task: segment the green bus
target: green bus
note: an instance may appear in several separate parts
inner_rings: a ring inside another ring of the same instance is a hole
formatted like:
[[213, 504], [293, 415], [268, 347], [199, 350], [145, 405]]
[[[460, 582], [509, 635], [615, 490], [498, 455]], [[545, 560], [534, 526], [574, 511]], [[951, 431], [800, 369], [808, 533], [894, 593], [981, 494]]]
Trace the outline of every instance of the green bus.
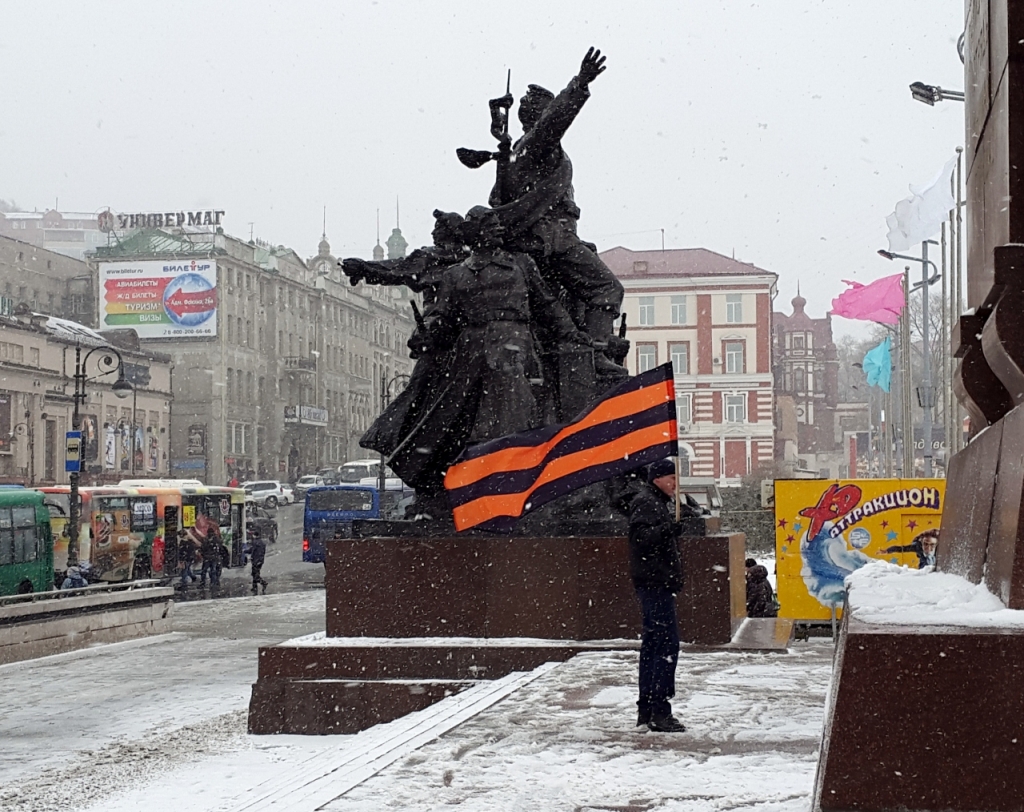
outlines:
[[0, 596], [40, 591], [48, 591], [54, 589], [53, 539], [50, 526], [50, 511], [44, 504], [44, 494], [37, 490], [19, 489], [0, 489]]

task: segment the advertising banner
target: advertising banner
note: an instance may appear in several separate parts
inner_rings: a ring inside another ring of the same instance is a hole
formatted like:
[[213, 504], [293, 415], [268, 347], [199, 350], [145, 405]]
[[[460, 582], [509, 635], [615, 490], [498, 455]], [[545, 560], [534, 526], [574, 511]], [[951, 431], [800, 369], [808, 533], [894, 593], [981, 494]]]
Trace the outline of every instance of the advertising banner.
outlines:
[[833, 605], [839, 614], [844, 598], [844, 578], [876, 558], [916, 569], [933, 563], [945, 494], [945, 479], [857, 479], [853, 480], [775, 480], [775, 511], [777, 594], [780, 605], [779, 616], [799, 620], [829, 620]]
[[99, 310], [102, 329], [131, 327], [136, 330], [141, 338], [214, 337], [217, 333], [217, 287], [216, 262], [206, 258], [199, 260], [164, 261], [156, 260], [99, 263]]

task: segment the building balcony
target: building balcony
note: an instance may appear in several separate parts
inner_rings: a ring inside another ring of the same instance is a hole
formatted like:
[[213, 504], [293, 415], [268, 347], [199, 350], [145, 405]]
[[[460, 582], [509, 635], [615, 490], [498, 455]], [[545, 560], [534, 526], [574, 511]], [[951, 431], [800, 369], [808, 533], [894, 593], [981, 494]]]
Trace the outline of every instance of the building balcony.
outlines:
[[316, 360], [312, 358], [308, 358], [299, 356], [285, 356], [283, 359], [285, 370], [291, 372], [301, 372], [316, 373]]

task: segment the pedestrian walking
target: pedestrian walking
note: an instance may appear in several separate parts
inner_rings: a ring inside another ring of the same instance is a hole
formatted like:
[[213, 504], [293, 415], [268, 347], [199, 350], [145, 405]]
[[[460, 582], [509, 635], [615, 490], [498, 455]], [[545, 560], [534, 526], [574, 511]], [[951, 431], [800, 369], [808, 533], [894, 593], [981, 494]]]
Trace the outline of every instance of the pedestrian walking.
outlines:
[[180, 537], [178, 555], [182, 565], [181, 586], [184, 587], [197, 580], [197, 576], [193, 573], [193, 566], [196, 560], [198, 546], [188, 532], [183, 532]]
[[222, 539], [218, 526], [204, 512], [196, 515], [196, 521], [193, 527], [189, 528], [188, 532], [199, 547], [202, 558], [202, 566], [200, 580], [201, 586], [205, 586], [208, 575], [211, 586], [219, 586], [221, 570], [221, 551]]
[[[685, 731], [685, 727], [672, 713], [670, 701], [675, 692], [675, 675], [679, 650], [679, 636], [676, 611], [676, 596], [682, 588], [682, 572], [677, 542], [681, 526], [675, 519], [674, 505], [677, 491], [676, 467], [673, 459], [663, 459], [651, 465], [647, 473], [647, 483], [641, 486], [628, 505], [630, 570], [642, 613], [642, 633], [639, 666], [639, 689], [637, 726], [647, 726], [651, 731], [676, 733]], [[695, 512], [688, 505], [681, 508], [689, 516]]]
[[267, 581], [261, 577], [261, 572], [266, 556], [266, 544], [260, 532], [256, 530], [251, 543], [250, 553], [252, 586], [251, 590], [254, 595], [258, 593], [258, 588], [261, 584], [263, 593], [265, 595], [267, 585]]

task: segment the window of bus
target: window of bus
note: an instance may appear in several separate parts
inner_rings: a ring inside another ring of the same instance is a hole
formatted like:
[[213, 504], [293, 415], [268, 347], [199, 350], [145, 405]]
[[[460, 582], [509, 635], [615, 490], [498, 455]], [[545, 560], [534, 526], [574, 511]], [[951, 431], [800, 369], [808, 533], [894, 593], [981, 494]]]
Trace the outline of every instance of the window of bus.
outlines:
[[38, 556], [35, 509], [31, 506], [17, 507], [0, 509], [0, 566], [35, 561]]

